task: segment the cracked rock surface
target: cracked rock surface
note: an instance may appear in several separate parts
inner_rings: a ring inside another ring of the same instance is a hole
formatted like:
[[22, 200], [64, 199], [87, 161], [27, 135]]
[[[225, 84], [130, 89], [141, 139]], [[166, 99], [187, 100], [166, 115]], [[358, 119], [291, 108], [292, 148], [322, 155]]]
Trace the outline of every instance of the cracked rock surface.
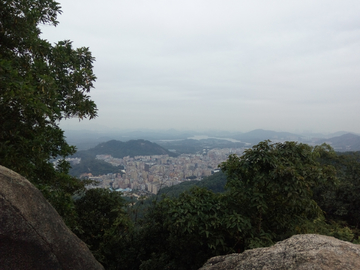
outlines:
[[97, 262], [84, 242], [83, 242], [68, 229], [61, 218], [52, 206], [48, 203], [39, 190], [34, 187], [28, 180], [16, 173], [0, 165], [0, 270], [14, 269], [21, 270], [43, 270], [56, 269], [97, 270], [104, 269], [101, 264]]

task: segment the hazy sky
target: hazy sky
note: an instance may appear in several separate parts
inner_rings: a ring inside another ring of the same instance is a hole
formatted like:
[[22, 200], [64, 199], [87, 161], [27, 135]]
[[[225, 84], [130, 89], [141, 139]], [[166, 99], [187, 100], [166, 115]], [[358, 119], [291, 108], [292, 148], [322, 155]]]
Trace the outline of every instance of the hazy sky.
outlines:
[[94, 71], [98, 79], [91, 94], [99, 109], [99, 118], [89, 121], [68, 121], [61, 126], [65, 129], [70, 129], [110, 127], [122, 129], [132, 128], [177, 129], [211, 129], [249, 131], [258, 128], [292, 132], [313, 131], [330, 132], [342, 130], [360, 133], [360, 2], [356, 0], [267, 1], [253, 0], [242, 1], [216, 0], [169, 0], [165, 1], [151, 0], [108, 0], [104, 1], [88, 0], [58, 0], [62, 7], [63, 14], [58, 17], [60, 23], [56, 28], [51, 26], [42, 27], [43, 37], [52, 42], [68, 39], [72, 40], [75, 47], [88, 46], [96, 59]]

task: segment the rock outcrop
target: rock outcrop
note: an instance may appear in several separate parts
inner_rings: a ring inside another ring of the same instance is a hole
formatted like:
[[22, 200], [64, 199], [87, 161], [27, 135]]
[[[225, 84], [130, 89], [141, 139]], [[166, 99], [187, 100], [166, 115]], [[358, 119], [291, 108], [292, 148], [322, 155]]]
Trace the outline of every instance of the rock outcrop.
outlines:
[[48, 203], [39, 190], [34, 187], [28, 180], [16, 173], [0, 165], [0, 269], [5, 270], [32, 270], [67, 269], [80, 270], [84, 269], [89, 270], [105, 269], [95, 259], [85, 244], [69, 230], [53, 207]]
[[279, 242], [273, 246], [265, 248], [259, 248], [246, 251], [240, 254], [235, 254], [213, 257], [207, 261], [201, 270], [241, 270], [245, 269], [256, 270], [290, 270], [288, 269], [297, 270], [349, 270], [360, 269], [360, 245], [358, 245], [336, 239], [332, 237], [312, 234], [306, 234], [302, 235], [296, 235], [286, 240]]

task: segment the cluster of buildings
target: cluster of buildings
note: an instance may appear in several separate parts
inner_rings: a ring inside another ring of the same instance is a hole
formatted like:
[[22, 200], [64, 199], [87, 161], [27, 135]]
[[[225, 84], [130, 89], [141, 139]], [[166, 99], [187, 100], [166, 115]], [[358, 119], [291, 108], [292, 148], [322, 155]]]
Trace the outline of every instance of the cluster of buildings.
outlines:
[[125, 168], [120, 173], [114, 174], [110, 173], [105, 175], [98, 176], [86, 175], [91, 179], [98, 181], [97, 187], [110, 188], [114, 190], [127, 191], [136, 190], [156, 194], [162, 187], [175, 185], [184, 181], [195, 180], [200, 180], [204, 177], [209, 176], [218, 170], [218, 165], [227, 160], [230, 154], [242, 155], [244, 148], [226, 148], [224, 149], [218, 149], [206, 150], [201, 154], [183, 154], [177, 157], [170, 157], [166, 155], [140, 156], [119, 158], [114, 158], [109, 155], [97, 155], [96, 158], [104, 161], [116, 166], [122, 166]]

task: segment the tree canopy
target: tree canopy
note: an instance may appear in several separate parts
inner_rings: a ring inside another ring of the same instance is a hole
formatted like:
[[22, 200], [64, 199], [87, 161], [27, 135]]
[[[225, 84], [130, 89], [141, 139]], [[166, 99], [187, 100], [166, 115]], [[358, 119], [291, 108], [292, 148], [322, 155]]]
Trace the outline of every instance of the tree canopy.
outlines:
[[61, 13], [60, 4], [52, 0], [0, 0], [0, 155], [0, 164], [9, 168], [26, 177], [40, 188], [50, 201], [56, 202], [57, 192], [63, 193], [60, 197], [72, 193], [81, 187], [81, 183], [67, 174], [69, 166], [65, 161], [59, 162], [56, 169], [50, 161], [58, 157], [65, 157], [75, 152], [75, 148], [66, 143], [63, 132], [59, 127], [59, 120], [73, 117], [84, 118], [94, 118], [97, 114], [96, 106], [88, 94], [96, 78], [92, 71], [94, 59], [87, 47], [73, 49], [71, 40], [60, 41], [53, 45], [40, 37], [39, 24], [58, 25], [57, 15]]
[[240, 213], [251, 218], [254, 234], [263, 235], [272, 241], [283, 239], [291, 234], [303, 232], [301, 226], [309, 220], [322, 218], [322, 211], [313, 198], [313, 189], [323, 183], [336, 181], [336, 170], [330, 165], [321, 165], [318, 160], [321, 153], [332, 151], [326, 145], [314, 147], [302, 143], [288, 142], [272, 144], [268, 141], [264, 141], [247, 150], [241, 157], [230, 155], [228, 160], [221, 164], [221, 168], [228, 176], [227, 186], [232, 193], [234, 207], [241, 207]]
[[80, 239], [82, 239], [88, 246], [98, 260], [108, 269], [119, 269], [115, 267], [111, 267], [119, 263], [115, 258], [119, 250], [123, 250], [127, 236], [131, 230], [131, 223], [129, 217], [125, 211], [125, 206], [126, 204], [120, 192], [114, 192], [107, 189], [98, 188], [87, 190], [83, 196], [75, 201], [75, 207], [78, 214], [78, 229], [76, 232]]

